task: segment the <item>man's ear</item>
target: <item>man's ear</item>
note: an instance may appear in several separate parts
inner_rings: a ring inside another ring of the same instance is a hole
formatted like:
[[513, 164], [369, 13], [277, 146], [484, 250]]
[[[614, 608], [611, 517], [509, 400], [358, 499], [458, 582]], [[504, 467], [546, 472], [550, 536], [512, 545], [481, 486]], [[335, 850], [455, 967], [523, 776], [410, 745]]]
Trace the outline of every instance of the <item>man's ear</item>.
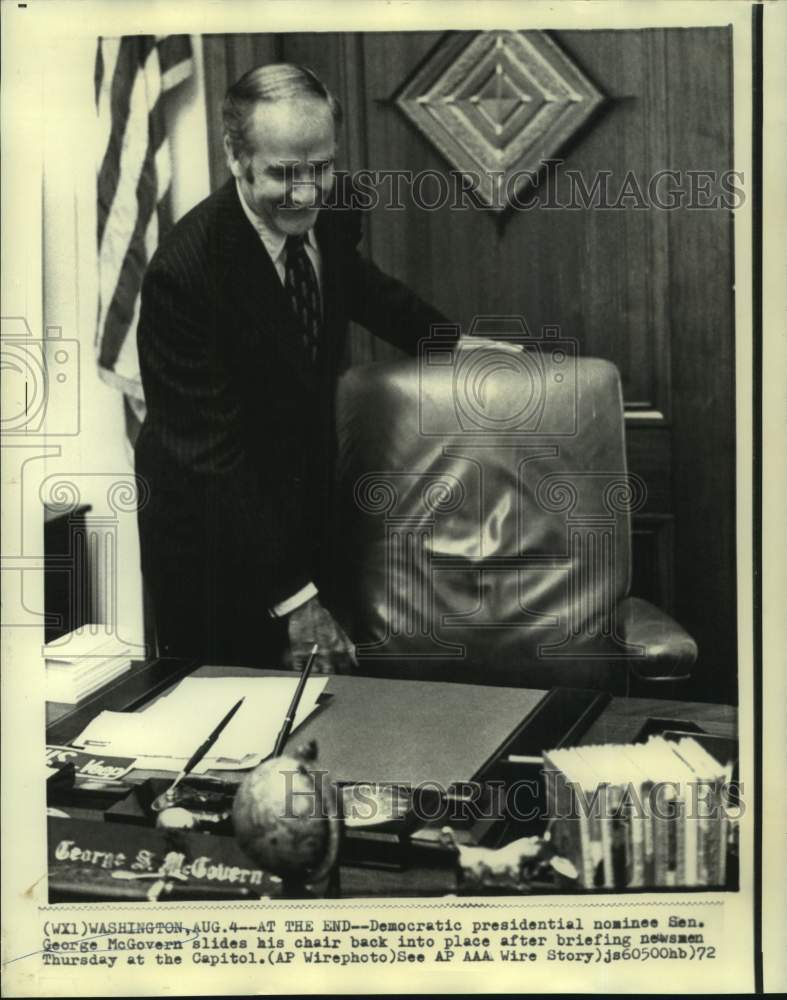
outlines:
[[229, 137], [225, 135], [223, 141], [226, 161], [229, 169], [233, 176], [237, 179], [241, 179], [243, 175], [244, 169], [240, 161], [235, 155]]

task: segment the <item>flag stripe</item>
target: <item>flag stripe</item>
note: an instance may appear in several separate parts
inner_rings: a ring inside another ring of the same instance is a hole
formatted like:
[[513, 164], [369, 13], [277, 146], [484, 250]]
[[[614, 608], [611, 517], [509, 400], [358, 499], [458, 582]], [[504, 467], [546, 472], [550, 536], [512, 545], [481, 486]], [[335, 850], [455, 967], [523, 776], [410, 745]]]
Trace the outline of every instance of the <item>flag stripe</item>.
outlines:
[[157, 198], [157, 190], [154, 149], [148, 144], [136, 188], [134, 198], [137, 209], [136, 219], [118, 277], [117, 288], [108, 312], [99, 363], [108, 368], [113, 368], [123, 342], [131, 327], [137, 296], [148, 260], [148, 255], [145, 237], [151, 217], [154, 216]]
[[[129, 155], [120, 172], [122, 180], [112, 211], [108, 234], [114, 238], [107, 250], [102, 244], [101, 255], [108, 260], [104, 272], [107, 287], [117, 286], [109, 307], [100, 357], [102, 366], [113, 367], [119, 349], [119, 340], [125, 337], [130, 326], [134, 303], [124, 301], [140, 283], [147, 261], [140, 233], [144, 234], [156, 198], [157, 182], [151, 145], [151, 134], [159, 144], [164, 142], [163, 128], [157, 127], [160, 110], [157, 103], [160, 81], [157, 52], [153, 49], [149, 53], [142, 73], [138, 74], [134, 84], [129, 132], [134, 141], [125, 143], [124, 153]], [[129, 224], [135, 213], [139, 213], [133, 228]], [[139, 155], [144, 155], [142, 162], [138, 162]]]
[[99, 51], [103, 70], [97, 98], [98, 127], [97, 138], [97, 151], [101, 154], [98, 163], [99, 172], [105, 151], [109, 145], [112, 129], [111, 100], [111, 91], [120, 45], [120, 40], [116, 38], [105, 38], [99, 40]]
[[187, 76], [191, 69], [192, 50], [189, 35], [168, 35], [166, 36], [157, 36], [156, 42], [159, 51], [162, 74], [165, 78], [170, 72], [178, 67], [184, 67]]
[[123, 141], [119, 164], [117, 186], [100, 243], [99, 259], [102, 314], [106, 315], [117, 285], [124, 258], [133, 233], [134, 222], [138, 210], [136, 192], [145, 161], [148, 147], [147, 108], [147, 96], [144, 76], [140, 73], [135, 73], [131, 91], [128, 125]]
[[176, 86], [190, 76], [192, 72], [192, 64], [190, 62], [172, 66], [162, 77], [162, 89], [165, 91], [169, 90]]
[[104, 77], [105, 70], [102, 41], [99, 37], [98, 42], [96, 63], [94, 77], [95, 100], [97, 107], [99, 102], [99, 97]]
[[121, 173], [121, 161], [129, 132], [127, 128], [140, 62], [155, 48], [149, 36], [135, 37], [124, 37], [121, 41], [112, 81], [110, 102], [111, 128], [108, 145], [99, 171], [98, 188], [98, 241], [101, 242], [108, 215], [115, 196]]
[[158, 230], [165, 234], [172, 224], [171, 193], [171, 159], [168, 141], [166, 139], [159, 148], [156, 157], [156, 170], [158, 182], [158, 193], [157, 214]]
[[139, 312], [139, 295], [143, 274], [161, 236], [171, 223], [171, 164], [162, 94], [187, 78], [193, 69], [190, 36], [127, 36], [119, 39], [103, 38], [98, 41], [95, 72], [96, 97], [102, 155], [97, 178], [99, 268], [99, 316], [97, 334], [97, 354], [101, 376], [141, 404], [143, 399], [139, 377], [135, 333]]

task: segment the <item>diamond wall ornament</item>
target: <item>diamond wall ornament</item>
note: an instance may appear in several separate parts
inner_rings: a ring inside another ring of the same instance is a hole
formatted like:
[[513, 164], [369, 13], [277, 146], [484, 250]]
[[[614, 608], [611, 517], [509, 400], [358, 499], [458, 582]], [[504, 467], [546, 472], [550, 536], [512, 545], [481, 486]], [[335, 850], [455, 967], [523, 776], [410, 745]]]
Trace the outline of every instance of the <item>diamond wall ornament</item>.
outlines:
[[478, 195], [487, 207], [498, 210], [505, 209], [527, 183], [532, 183], [544, 160], [552, 159], [563, 144], [583, 126], [604, 100], [604, 96], [559, 47], [542, 31], [497, 31], [477, 34], [468, 44], [465, 36], [455, 36], [438, 48], [395, 98], [397, 106], [458, 171], [478, 177]]

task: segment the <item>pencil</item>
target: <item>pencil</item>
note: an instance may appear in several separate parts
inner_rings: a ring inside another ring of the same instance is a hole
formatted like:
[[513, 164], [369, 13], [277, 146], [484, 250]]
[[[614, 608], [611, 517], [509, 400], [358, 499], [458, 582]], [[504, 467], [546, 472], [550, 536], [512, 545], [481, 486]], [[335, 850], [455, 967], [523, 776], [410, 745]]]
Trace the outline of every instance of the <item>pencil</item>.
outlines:
[[318, 644], [315, 642], [302, 672], [291, 702], [274, 746], [273, 756], [276, 757], [280, 755], [291, 732], [294, 719], [309, 675], [318, 649]]
[[191, 772], [195, 766], [199, 763], [216, 742], [219, 736], [229, 723], [241, 706], [245, 697], [241, 697], [222, 719], [211, 733], [189, 759], [183, 769], [179, 777], [180, 778]]

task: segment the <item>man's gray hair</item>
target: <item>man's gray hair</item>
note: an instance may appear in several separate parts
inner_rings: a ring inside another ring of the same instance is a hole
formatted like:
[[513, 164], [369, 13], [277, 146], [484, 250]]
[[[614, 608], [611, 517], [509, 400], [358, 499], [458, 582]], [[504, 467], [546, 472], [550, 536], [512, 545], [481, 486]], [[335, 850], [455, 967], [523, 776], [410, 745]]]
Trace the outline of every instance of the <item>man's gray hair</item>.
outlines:
[[342, 123], [342, 109], [338, 100], [309, 68], [297, 64], [277, 63], [260, 66], [250, 70], [228, 89], [222, 106], [223, 128], [235, 156], [251, 153], [247, 132], [251, 116], [257, 103], [309, 97], [325, 100], [337, 127]]

